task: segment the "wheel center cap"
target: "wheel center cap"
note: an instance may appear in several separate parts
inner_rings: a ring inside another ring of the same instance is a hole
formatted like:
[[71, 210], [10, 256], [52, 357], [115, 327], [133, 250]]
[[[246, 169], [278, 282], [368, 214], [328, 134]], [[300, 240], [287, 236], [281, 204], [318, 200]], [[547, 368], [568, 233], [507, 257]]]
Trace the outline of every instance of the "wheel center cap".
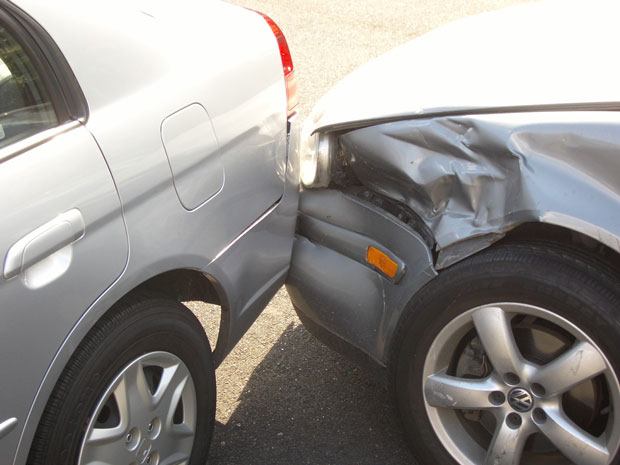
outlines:
[[136, 451], [136, 456], [140, 464], [145, 464], [150, 454], [152, 449], [152, 445], [150, 441], [144, 438], [140, 443]]
[[511, 407], [516, 411], [522, 413], [527, 412], [532, 409], [533, 405], [533, 398], [531, 394], [525, 389], [521, 388], [514, 388], [509, 392], [508, 397], [508, 402]]

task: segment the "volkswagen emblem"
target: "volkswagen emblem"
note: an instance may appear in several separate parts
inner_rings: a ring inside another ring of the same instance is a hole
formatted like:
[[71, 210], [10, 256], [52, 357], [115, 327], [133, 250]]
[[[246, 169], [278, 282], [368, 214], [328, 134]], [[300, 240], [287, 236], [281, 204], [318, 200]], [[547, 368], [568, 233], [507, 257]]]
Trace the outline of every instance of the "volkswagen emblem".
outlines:
[[522, 388], [514, 388], [508, 395], [508, 402], [511, 407], [516, 411], [522, 413], [527, 412], [532, 409], [533, 403], [533, 399], [531, 394], [526, 390]]

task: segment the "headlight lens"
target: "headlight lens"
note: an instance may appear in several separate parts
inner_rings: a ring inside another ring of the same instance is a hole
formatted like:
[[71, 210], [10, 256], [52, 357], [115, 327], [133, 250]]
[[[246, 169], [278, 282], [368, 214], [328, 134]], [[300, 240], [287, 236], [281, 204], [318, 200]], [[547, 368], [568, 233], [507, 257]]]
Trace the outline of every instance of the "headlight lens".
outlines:
[[304, 186], [309, 188], [326, 187], [329, 185], [331, 177], [331, 169], [332, 159], [331, 154], [333, 143], [332, 144], [333, 136], [319, 133], [310, 135], [306, 134], [302, 135], [303, 140], [301, 150], [301, 158], [300, 162], [301, 180]]
[[304, 186], [309, 187], [314, 183], [317, 173], [318, 155], [317, 151], [318, 145], [318, 134], [309, 135], [307, 134], [302, 134], [302, 145], [300, 148], [300, 170], [301, 180]]

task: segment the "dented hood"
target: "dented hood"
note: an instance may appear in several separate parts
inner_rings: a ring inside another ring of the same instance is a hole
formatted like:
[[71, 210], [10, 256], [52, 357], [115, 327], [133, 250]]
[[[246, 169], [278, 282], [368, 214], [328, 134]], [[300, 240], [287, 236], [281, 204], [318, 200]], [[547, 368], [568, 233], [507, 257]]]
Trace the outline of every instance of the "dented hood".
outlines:
[[562, 0], [522, 5], [459, 20], [409, 42], [366, 64], [342, 80], [320, 100], [307, 121], [306, 131], [313, 132], [322, 128], [356, 126], [379, 119], [477, 111], [500, 111], [531, 110], [541, 106], [548, 109], [558, 106], [567, 109], [615, 109], [620, 106], [620, 63], [614, 54], [620, 41], [620, 29], [617, 24], [620, 2], [593, 1], [579, 2]]

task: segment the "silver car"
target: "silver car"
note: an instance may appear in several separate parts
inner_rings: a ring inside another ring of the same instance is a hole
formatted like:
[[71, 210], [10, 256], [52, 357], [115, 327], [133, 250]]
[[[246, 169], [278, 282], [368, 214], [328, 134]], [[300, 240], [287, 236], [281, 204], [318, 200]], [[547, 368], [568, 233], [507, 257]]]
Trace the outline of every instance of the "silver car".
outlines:
[[420, 464], [462, 465], [617, 464], [620, 441], [620, 96], [620, 64], [611, 56], [620, 39], [618, 2], [553, 2], [523, 6], [459, 21], [399, 47], [349, 75], [320, 101], [303, 130], [301, 176], [306, 188], [300, 200], [300, 215], [288, 289], [299, 316], [309, 329], [331, 345], [387, 368], [409, 442]]
[[[0, 24], [0, 264], [0, 464], [102, 464], [197, 465], [205, 463], [214, 422], [215, 398], [214, 370], [284, 282], [289, 268], [298, 201], [295, 122], [296, 85], [291, 56], [282, 32], [272, 20], [256, 12], [217, 1], [164, 1], [0, 0]], [[219, 304], [222, 310], [217, 346], [212, 349], [198, 320], [180, 303], [191, 299]]]

